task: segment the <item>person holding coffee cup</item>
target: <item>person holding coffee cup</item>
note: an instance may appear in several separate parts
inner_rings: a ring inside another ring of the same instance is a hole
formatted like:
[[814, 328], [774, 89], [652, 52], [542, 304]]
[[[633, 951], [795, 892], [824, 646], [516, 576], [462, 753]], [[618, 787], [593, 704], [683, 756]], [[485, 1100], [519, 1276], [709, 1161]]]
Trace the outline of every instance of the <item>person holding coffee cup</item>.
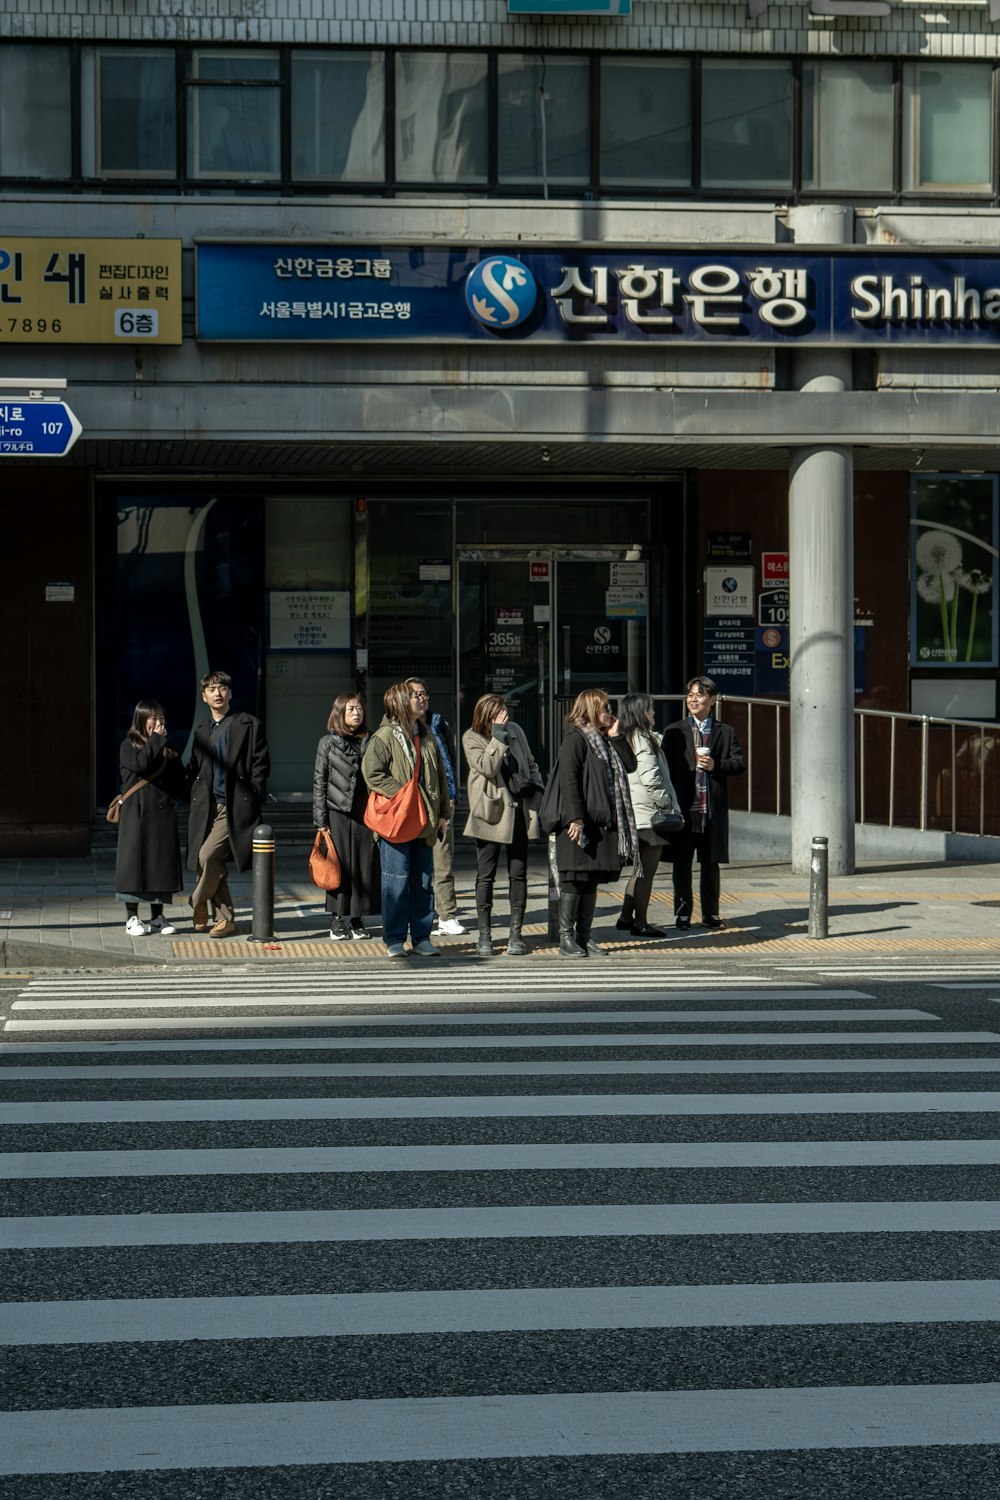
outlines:
[[710, 928], [720, 928], [720, 864], [728, 862], [728, 778], [745, 772], [744, 755], [732, 726], [720, 723], [715, 716], [717, 689], [713, 679], [700, 675], [686, 684], [686, 716], [668, 725], [663, 735], [663, 748], [685, 822], [683, 830], [671, 834], [668, 856], [672, 860], [675, 926], [680, 930], [690, 929], [693, 908], [692, 865], [696, 851], [700, 866], [701, 923]]

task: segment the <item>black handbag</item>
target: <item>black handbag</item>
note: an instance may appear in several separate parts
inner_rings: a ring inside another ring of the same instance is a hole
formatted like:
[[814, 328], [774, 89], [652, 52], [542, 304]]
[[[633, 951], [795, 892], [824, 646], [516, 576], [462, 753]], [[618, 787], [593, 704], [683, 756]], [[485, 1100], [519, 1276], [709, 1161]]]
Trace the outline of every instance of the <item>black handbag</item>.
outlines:
[[671, 804], [669, 808], [655, 810], [649, 825], [652, 832], [662, 835], [681, 830], [684, 826], [684, 816], [675, 805]]
[[559, 759], [558, 754], [552, 766], [538, 812], [539, 824], [544, 835], [559, 834], [564, 828], [560, 798], [559, 771]]

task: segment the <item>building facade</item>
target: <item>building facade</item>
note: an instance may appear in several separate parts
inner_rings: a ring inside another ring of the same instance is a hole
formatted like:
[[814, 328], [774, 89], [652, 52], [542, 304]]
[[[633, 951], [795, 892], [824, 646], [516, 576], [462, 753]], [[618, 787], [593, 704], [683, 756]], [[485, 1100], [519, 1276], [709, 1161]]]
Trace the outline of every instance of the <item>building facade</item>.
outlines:
[[[196, 679], [211, 666], [232, 671], [239, 701], [265, 716], [274, 759], [273, 794], [292, 803], [308, 791], [314, 748], [335, 693], [358, 687], [375, 710], [388, 682], [419, 672], [437, 705], [463, 726], [480, 691], [505, 691], [546, 762], [564, 698], [589, 685], [675, 694], [693, 671], [710, 671], [733, 696], [791, 699], [791, 796], [823, 814], [837, 870], [853, 859], [853, 705], [993, 720], [997, 704], [1000, 232], [995, 83], [1000, 33], [990, 7], [832, 0], [783, 5], [609, 4], [612, 15], [520, 15], [512, 0], [298, 0], [90, 3], [0, 0], [0, 460], [7, 524], [4, 677], [14, 730], [0, 813], [0, 853], [79, 852], [116, 785], [116, 748], [139, 695], [163, 700], [181, 750], [200, 706]], [[83, 429], [65, 457], [58, 453], [63, 401]]]

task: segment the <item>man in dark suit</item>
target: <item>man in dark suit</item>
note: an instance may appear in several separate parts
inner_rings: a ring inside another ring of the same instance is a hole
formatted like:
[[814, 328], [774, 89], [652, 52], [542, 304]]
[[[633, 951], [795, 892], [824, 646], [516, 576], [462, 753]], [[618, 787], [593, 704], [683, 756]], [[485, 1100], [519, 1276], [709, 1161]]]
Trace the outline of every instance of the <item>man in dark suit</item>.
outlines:
[[690, 679], [686, 689], [687, 714], [665, 728], [663, 746], [680, 809], [685, 815], [685, 829], [670, 836], [669, 856], [673, 862], [674, 913], [677, 929], [690, 928], [693, 904], [692, 865], [696, 850], [700, 865], [700, 891], [702, 922], [711, 929], [723, 926], [720, 916], [720, 864], [728, 862], [728, 777], [745, 772], [744, 756], [732, 726], [719, 723], [715, 716], [717, 688], [711, 678], [701, 676]]
[[237, 932], [234, 909], [228, 885], [226, 864], [231, 858], [240, 872], [251, 864], [253, 832], [259, 821], [269, 767], [269, 752], [260, 722], [251, 714], [231, 711], [232, 687], [227, 672], [211, 672], [201, 679], [202, 697], [211, 715], [197, 727], [188, 768], [191, 784], [187, 864], [198, 876], [191, 898], [196, 932], [208, 928], [210, 905], [214, 920], [209, 936], [218, 939], [232, 936]]

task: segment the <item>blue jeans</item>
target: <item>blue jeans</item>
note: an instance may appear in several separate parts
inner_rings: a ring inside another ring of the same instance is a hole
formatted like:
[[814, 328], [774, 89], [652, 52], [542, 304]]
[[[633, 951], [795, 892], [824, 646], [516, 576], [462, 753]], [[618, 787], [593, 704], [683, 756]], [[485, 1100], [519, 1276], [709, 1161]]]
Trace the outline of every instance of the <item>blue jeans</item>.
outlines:
[[433, 852], [430, 845], [419, 838], [403, 844], [392, 844], [380, 839], [383, 936], [386, 944], [404, 943], [409, 929], [413, 945], [428, 938], [433, 924]]

